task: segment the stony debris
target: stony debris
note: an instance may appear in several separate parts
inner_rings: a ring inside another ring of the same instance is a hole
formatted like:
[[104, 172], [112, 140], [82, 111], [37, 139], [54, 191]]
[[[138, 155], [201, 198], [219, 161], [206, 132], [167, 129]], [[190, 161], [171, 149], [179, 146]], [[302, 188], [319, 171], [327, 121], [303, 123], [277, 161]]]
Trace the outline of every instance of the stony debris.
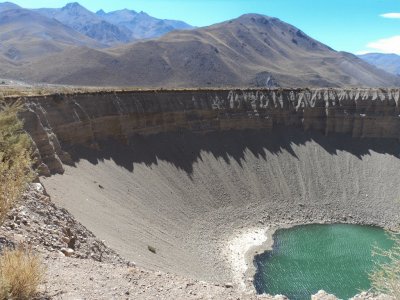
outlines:
[[348, 300], [394, 300], [396, 299], [392, 297], [387, 295], [382, 295], [384, 294], [379, 295], [369, 292], [363, 292], [361, 293], [356, 295]]
[[74, 254], [74, 250], [70, 248], [61, 248], [61, 251], [65, 256], [70, 257]]
[[83, 299], [87, 300], [132, 299], [152, 299], [156, 300], [163, 299], [230, 299], [234, 300], [238, 299], [249, 300], [263, 299], [270, 300], [282, 300], [287, 298], [278, 298], [268, 295], [258, 296], [254, 294], [243, 294], [231, 288], [227, 288], [222, 284], [217, 285], [201, 281], [188, 279], [181, 276], [172, 274], [155, 271], [150, 271], [140, 267], [129, 267], [125, 265], [100, 262], [88, 259], [83, 260], [74, 258], [62, 257], [58, 257], [53, 254], [46, 259], [48, 271], [47, 279], [42, 288], [53, 299]]
[[225, 283], [225, 287], [228, 288], [232, 288], [235, 286], [231, 283]]
[[337, 300], [339, 299], [335, 296], [331, 294], [329, 294], [323, 290], [321, 290], [317, 292], [317, 294], [311, 296], [311, 300]]
[[127, 263], [116, 252], [109, 248], [92, 233], [76, 220], [67, 210], [57, 207], [50, 199], [47, 195], [43, 186], [39, 183], [33, 183], [23, 197], [22, 201], [9, 213], [8, 217], [3, 225], [0, 229], [2, 234], [9, 240], [29, 245], [34, 249], [42, 253], [62, 253], [66, 256], [85, 259], [89, 258], [97, 261]]
[[276, 300], [288, 300], [288, 298], [286, 296], [282, 295], [277, 295], [273, 296], [273, 299]]

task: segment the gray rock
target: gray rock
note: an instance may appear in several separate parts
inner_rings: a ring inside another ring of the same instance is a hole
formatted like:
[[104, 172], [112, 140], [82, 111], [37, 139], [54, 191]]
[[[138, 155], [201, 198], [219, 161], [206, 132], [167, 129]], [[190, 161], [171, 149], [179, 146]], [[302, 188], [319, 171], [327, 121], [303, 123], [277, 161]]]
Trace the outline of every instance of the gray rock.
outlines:
[[69, 248], [61, 248], [61, 252], [66, 256], [69, 257], [73, 255], [75, 251]]

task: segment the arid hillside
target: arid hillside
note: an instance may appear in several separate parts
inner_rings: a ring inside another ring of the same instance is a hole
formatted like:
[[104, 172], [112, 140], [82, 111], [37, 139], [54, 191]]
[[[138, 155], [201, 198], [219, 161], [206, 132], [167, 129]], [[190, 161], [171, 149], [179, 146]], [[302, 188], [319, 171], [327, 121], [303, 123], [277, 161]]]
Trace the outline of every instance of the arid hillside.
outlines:
[[372, 65], [376, 66], [378, 68], [395, 75], [400, 76], [400, 56], [396, 54], [373, 53], [367, 53], [369, 54], [359, 55], [359, 57]]
[[4, 77], [15, 78], [30, 82], [43, 82], [60, 84], [106, 86], [161, 87], [288, 87], [392, 87], [400, 85], [400, 79], [396, 76], [389, 74], [370, 65], [352, 54], [336, 51], [308, 36], [300, 30], [278, 19], [250, 13], [234, 20], [202, 28], [172, 32], [158, 39], [133, 43], [110, 49], [94, 49], [90, 47], [67, 48], [61, 52], [47, 55], [14, 68], [3, 68]]
[[7, 59], [11, 63], [22, 68], [29, 62], [31, 62], [38, 58], [54, 53], [60, 52], [71, 47], [101, 47], [99, 43], [83, 35], [53, 19], [46, 18], [38, 13], [25, 9], [20, 8], [18, 9], [7, 9], [4, 11], [0, 11], [0, 40], [1, 42], [0, 53], [3, 59]]

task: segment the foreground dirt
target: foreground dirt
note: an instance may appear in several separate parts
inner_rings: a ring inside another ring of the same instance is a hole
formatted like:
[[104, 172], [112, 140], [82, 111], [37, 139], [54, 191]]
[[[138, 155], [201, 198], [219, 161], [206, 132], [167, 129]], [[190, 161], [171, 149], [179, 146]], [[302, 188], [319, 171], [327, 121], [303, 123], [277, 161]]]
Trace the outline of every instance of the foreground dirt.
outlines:
[[[239, 299], [256, 299], [256, 295], [244, 295], [236, 292], [233, 288], [224, 286], [219, 284], [214, 284], [193, 280], [189, 280], [182, 277], [166, 273], [147, 271], [141, 268], [125, 266], [120, 264], [102, 263], [91, 260], [82, 260], [70, 258], [49, 256], [46, 260], [48, 268], [47, 279], [43, 287], [47, 295], [51, 295], [53, 299]], [[266, 299], [273, 299], [270, 297], [263, 297]]]

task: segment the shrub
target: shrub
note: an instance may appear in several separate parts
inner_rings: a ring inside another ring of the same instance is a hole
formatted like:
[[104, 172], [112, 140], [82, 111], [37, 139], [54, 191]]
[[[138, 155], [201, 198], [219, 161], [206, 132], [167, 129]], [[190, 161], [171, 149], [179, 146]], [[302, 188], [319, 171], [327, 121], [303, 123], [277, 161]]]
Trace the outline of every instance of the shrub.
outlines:
[[379, 263], [377, 263], [372, 273], [369, 275], [373, 289], [379, 293], [385, 294], [394, 298], [395, 299], [400, 299], [400, 238], [398, 234], [391, 234], [391, 237], [394, 243], [392, 247], [388, 250], [385, 250], [377, 248], [375, 249], [373, 254], [379, 258]]
[[31, 156], [31, 146], [29, 136], [22, 130], [22, 124], [17, 117], [18, 105], [8, 106], [0, 103], [0, 224], [3, 222], [6, 215], [13, 205], [21, 196], [25, 190], [28, 182], [32, 179], [32, 173], [30, 168], [32, 163]]
[[[4, 221], [5, 217], [17, 200], [19, 200], [33, 176], [31, 169], [32, 162], [31, 157], [31, 144], [28, 135], [23, 131], [23, 127], [17, 116], [19, 105], [17, 104], [10, 106], [0, 101], [0, 226]], [[41, 263], [38, 257], [29, 250], [20, 247], [15, 250], [4, 250], [0, 258], [0, 299], [31, 299], [36, 294], [37, 288], [43, 277], [43, 271]]]
[[148, 245], [148, 250], [153, 253], [156, 254], [156, 248], [152, 246]]
[[0, 257], [0, 300], [11, 299], [21, 299], [19, 300], [32, 299], [37, 293], [37, 289], [43, 278], [44, 272], [40, 259], [32, 253], [30, 249], [26, 249], [21, 246], [15, 250], [5, 250]]

